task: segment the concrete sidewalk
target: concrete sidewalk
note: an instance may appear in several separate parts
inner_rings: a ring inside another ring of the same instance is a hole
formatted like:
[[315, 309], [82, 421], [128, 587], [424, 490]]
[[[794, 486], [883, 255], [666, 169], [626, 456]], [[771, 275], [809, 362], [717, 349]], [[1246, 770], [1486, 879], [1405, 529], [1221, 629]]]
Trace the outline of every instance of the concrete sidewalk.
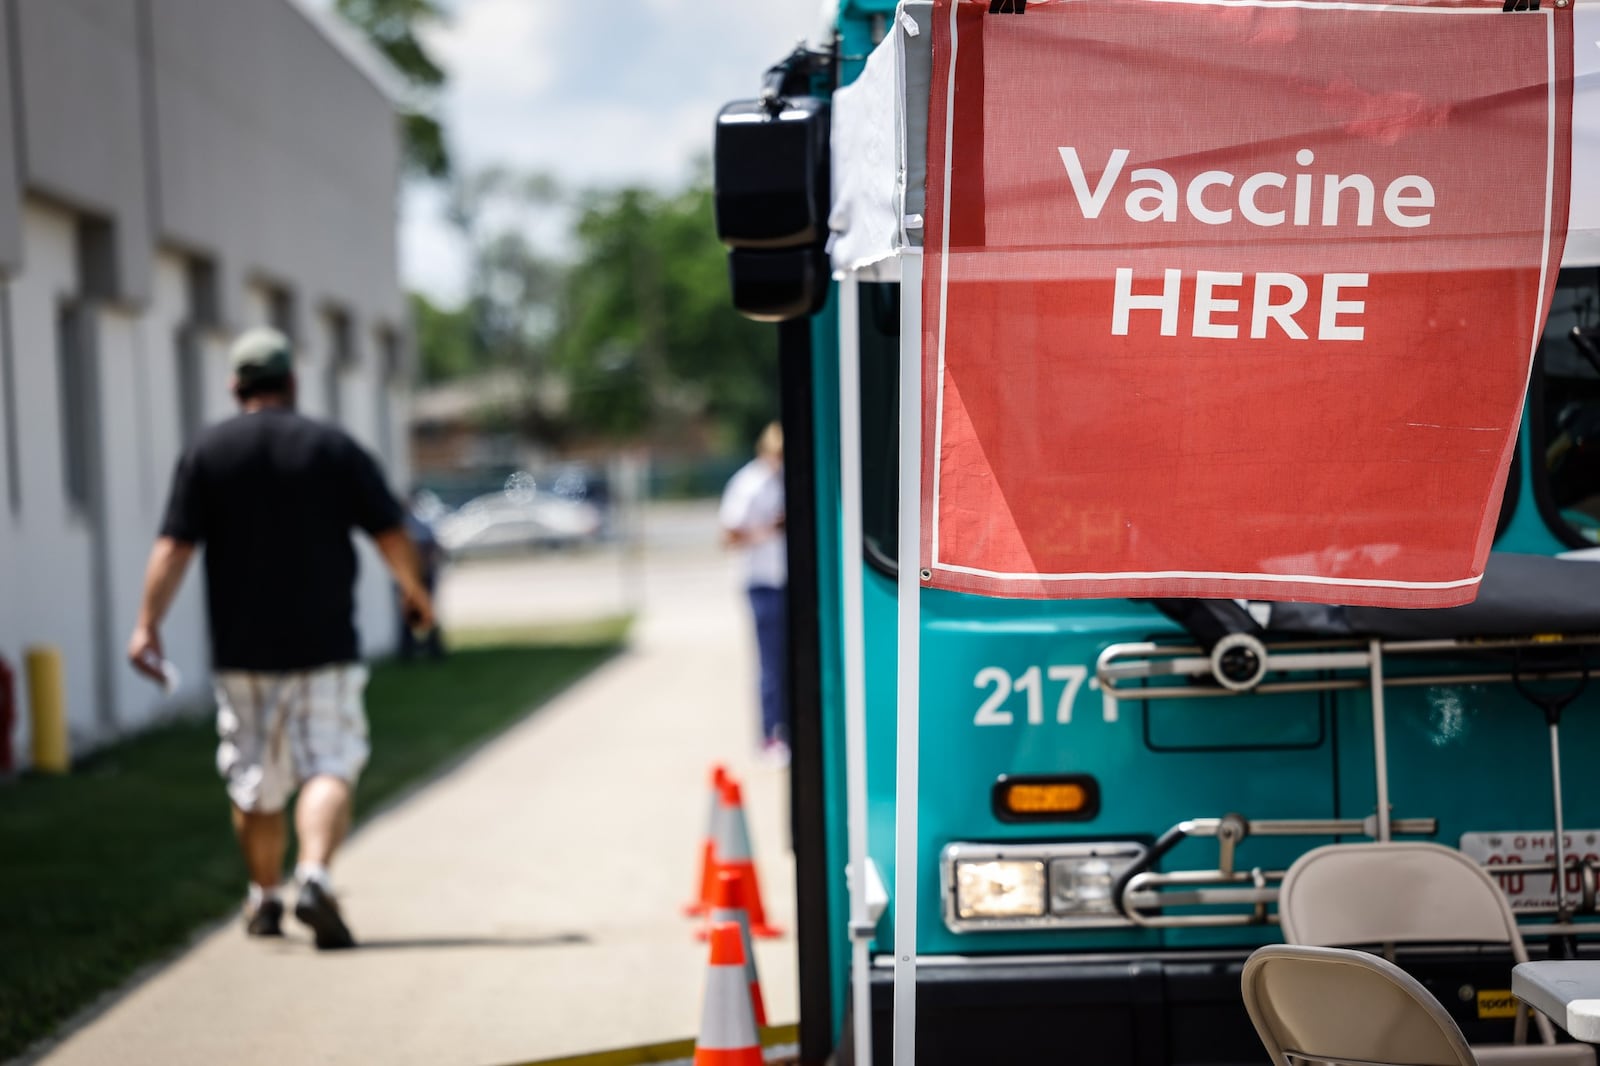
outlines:
[[[724, 760], [742, 777], [768, 913], [788, 934], [757, 946], [769, 1015], [774, 1024], [796, 1020], [792, 863], [787, 848], [787, 774], [756, 765], [753, 652], [744, 603], [728, 559], [705, 551], [681, 550], [653, 556], [641, 575], [644, 609], [630, 649], [440, 780], [364, 827], [340, 857], [335, 876], [361, 950], [320, 956], [297, 926], [285, 943], [249, 941], [235, 922], [213, 934], [45, 1057], [49, 1064], [455, 1063], [485, 1066], [695, 1035], [706, 952], [679, 911], [693, 885], [707, 805], [706, 771], [713, 760]], [[537, 615], [541, 578], [561, 560], [499, 565], [498, 584]], [[376, 746], [382, 748], [381, 708], [374, 708]]]

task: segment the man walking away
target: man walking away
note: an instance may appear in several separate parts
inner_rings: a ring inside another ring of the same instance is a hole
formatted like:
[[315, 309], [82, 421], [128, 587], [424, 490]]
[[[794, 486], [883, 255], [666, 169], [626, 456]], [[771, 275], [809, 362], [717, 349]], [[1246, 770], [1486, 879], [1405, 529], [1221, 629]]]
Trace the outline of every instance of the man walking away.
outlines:
[[230, 353], [239, 415], [203, 430], [176, 467], [163, 525], [148, 562], [141, 612], [127, 651], [140, 673], [159, 681], [164, 660], [159, 630], [197, 546], [204, 545], [208, 608], [220, 736], [217, 762], [233, 806], [233, 822], [251, 881], [245, 919], [251, 936], [280, 936], [283, 905], [279, 894], [286, 840], [285, 807], [298, 787], [295, 823], [299, 841], [295, 916], [313, 930], [318, 949], [354, 946], [331, 888], [327, 867], [350, 826], [352, 791], [370, 752], [362, 696], [366, 680], [353, 619], [357, 561], [349, 533], [356, 527], [370, 534], [401, 590], [405, 610], [419, 628], [432, 624], [432, 605], [418, 575], [402, 512], [372, 458], [341, 430], [296, 414], [290, 342], [274, 330], [252, 330], [239, 337]]
[[767, 426], [758, 441], [756, 458], [737, 471], [724, 490], [719, 515], [725, 544], [741, 550], [743, 574], [755, 622], [759, 656], [760, 692], [764, 756], [772, 765], [787, 766], [790, 757], [787, 697], [787, 636], [786, 593], [787, 571], [782, 428], [777, 422]]

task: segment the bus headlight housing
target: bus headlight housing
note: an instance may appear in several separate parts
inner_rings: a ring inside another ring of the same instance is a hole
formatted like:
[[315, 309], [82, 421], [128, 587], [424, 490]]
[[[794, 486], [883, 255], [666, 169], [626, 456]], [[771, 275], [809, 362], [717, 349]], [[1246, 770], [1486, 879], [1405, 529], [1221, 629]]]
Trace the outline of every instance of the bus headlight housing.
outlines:
[[957, 861], [955, 868], [957, 914], [963, 919], [984, 918], [1037, 917], [1046, 913], [1046, 866], [1040, 861], [993, 860], [989, 861]]
[[946, 846], [940, 859], [946, 925], [955, 932], [1116, 927], [1129, 925], [1113, 895], [1116, 880], [1148, 850], [1137, 842], [1111, 841], [1050, 844], [1013, 844], [955, 843]]
[[1133, 860], [1111, 857], [1089, 856], [1053, 860], [1050, 865], [1051, 911], [1058, 914], [1081, 913], [1120, 914], [1119, 908], [1111, 897], [1115, 881]]

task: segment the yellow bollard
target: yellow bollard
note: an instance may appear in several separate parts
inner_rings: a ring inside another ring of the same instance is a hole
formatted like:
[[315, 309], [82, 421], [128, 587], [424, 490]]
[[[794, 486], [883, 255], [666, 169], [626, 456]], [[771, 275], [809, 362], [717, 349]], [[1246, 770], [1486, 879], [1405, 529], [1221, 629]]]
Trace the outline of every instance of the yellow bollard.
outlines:
[[69, 772], [70, 764], [64, 674], [60, 650], [52, 646], [40, 645], [25, 649], [24, 656], [30, 703], [33, 768], [40, 772], [63, 774]]

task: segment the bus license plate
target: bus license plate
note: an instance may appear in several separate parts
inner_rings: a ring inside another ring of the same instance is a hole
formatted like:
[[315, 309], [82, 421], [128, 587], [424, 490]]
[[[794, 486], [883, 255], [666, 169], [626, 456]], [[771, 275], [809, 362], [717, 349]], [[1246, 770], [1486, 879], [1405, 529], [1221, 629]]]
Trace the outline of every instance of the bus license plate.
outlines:
[[[1545, 830], [1463, 833], [1460, 840], [1461, 852], [1491, 870], [1554, 861], [1553, 832]], [[1530, 874], [1511, 874], [1494, 878], [1503, 888], [1513, 911], [1555, 908], [1556, 904], [1554, 871]], [[1589, 861], [1600, 861], [1600, 830], [1567, 830], [1564, 839], [1564, 851], [1569, 864], [1574, 857]], [[1568, 868], [1565, 887], [1569, 901], [1581, 892], [1580, 872]]]

